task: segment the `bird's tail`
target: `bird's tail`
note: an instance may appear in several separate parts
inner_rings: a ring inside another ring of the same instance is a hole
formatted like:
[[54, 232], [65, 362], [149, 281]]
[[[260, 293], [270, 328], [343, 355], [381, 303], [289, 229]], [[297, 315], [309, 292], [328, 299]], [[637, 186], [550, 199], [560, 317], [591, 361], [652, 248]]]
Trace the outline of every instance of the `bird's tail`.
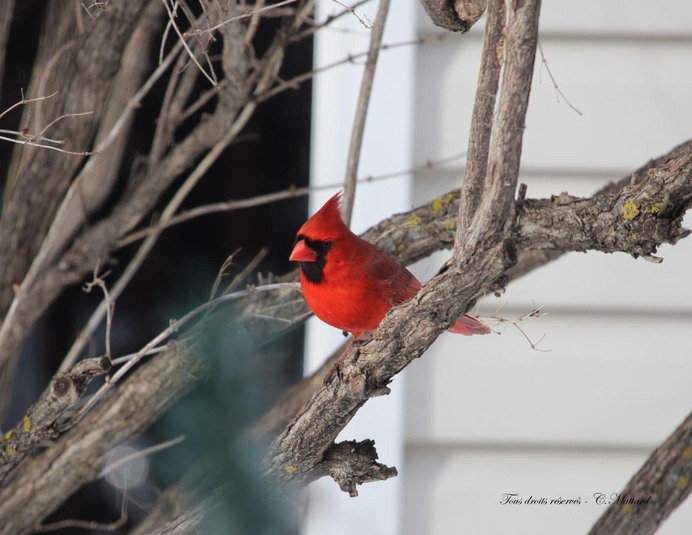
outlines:
[[452, 333], [467, 335], [467, 336], [479, 334], [487, 334], [491, 332], [490, 328], [480, 321], [467, 315], [463, 315], [453, 326], [448, 329]]

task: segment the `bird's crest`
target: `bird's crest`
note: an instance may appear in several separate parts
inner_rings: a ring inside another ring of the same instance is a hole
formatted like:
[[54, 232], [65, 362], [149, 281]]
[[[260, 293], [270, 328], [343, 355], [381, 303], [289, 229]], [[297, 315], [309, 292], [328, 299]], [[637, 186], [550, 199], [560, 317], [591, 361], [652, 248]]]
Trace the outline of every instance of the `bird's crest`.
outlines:
[[312, 239], [328, 239], [342, 235], [345, 230], [349, 231], [342, 219], [340, 209], [342, 193], [341, 191], [334, 195], [309, 219], [304, 224], [301, 228], [298, 233], [306, 236]]

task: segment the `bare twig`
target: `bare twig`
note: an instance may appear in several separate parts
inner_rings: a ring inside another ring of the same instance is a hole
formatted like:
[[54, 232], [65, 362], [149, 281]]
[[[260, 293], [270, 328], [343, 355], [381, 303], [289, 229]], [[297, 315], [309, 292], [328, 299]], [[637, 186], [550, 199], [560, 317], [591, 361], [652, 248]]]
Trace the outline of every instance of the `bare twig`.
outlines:
[[299, 0], [283, 0], [283, 1], [273, 4], [232, 17], [229, 18], [216, 25], [209, 28], [201, 31], [206, 32], [212, 32], [220, 28], [225, 25], [235, 21], [244, 19], [252, 17], [258, 13], [263, 13], [267, 11], [274, 10], [281, 7], [297, 2]]
[[542, 65], [545, 69], [553, 85], [557, 97], [557, 101], [560, 102], [560, 96], [566, 102], [569, 107], [579, 115], [583, 117], [583, 113], [579, 109], [574, 106], [564, 94], [557, 83], [552, 73], [547, 60], [545, 56], [541, 42], [539, 40], [538, 47], [541, 57]]
[[111, 523], [103, 523], [95, 521], [89, 521], [73, 519], [67, 519], [46, 524], [43, 524], [35, 528], [35, 532], [47, 532], [60, 530], [68, 528], [75, 528], [89, 530], [93, 530], [113, 532], [118, 530], [126, 524], [128, 520], [127, 514], [121, 514], [119, 519]]
[[179, 39], [169, 52], [164, 60], [158, 66], [142, 86], [129, 101], [119, 118], [115, 123], [110, 131], [96, 147], [94, 152], [100, 152], [106, 149], [113, 142], [124, 126], [131, 112], [140, 106], [142, 100], [161, 77], [175, 59], [182, 48], [182, 41]]
[[[159, 57], [158, 64], [160, 65], [163, 61], [165, 46], [168, 36], [171, 27], [173, 23], [173, 18], [169, 17], [165, 27], [162, 35], [161, 42], [159, 50]], [[178, 0], [176, 0], [172, 7], [172, 11], [175, 17], [177, 10], [179, 4]]]
[[[261, 102], [265, 101], [280, 93], [289, 89], [295, 89], [302, 83], [313, 78], [316, 75], [346, 64], [355, 64], [358, 59], [368, 56], [368, 50], [354, 54], [350, 54], [343, 58], [301, 74], [297, 75], [290, 79], [279, 83], [258, 96], [258, 100]], [[424, 45], [430, 41], [422, 37], [417, 39], [409, 40], [388, 44], [386, 43], [381, 45], [381, 51], [387, 51], [402, 47], [420, 45]]]
[[[195, 17], [185, 0], [179, 0], [181, 6], [193, 29], [202, 53], [207, 63], [207, 66], [214, 81], [218, 84], [218, 79], [208, 52], [208, 44], [216, 40], [212, 33], [205, 34], [195, 27]], [[204, 0], [199, 0], [198, 3], [202, 11], [200, 18], [206, 22], [207, 27], [211, 26], [209, 15]], [[206, 40], [205, 42], [203, 39], [203, 34]]]
[[233, 259], [240, 251], [240, 249], [237, 249], [228, 256], [219, 269], [219, 270], [212, 286], [212, 289], [210, 293], [210, 300], [215, 298], [220, 284], [227, 271], [233, 263]]
[[493, 315], [488, 318], [496, 321], [500, 324], [508, 324], [516, 328], [527, 341], [533, 350], [541, 352], [548, 352], [553, 351], [550, 349], [541, 349], [537, 346], [544, 340], [546, 335], [544, 334], [535, 342], [531, 340], [524, 330], [519, 325], [530, 318], [537, 318], [545, 316], [545, 313], [541, 312], [543, 306], [537, 307], [528, 313], [514, 319], [510, 319], [504, 318], [498, 315], [499, 308]]
[[[161, 214], [160, 222], [166, 222], [171, 218], [189, 193], [203, 176], [213, 163], [244, 126], [254, 110], [255, 104], [249, 102], [225, 135], [206, 155], [176, 192]], [[153, 231], [143, 242], [121, 276], [112, 288], [111, 293], [115, 300], [122, 293], [146, 258], [160, 236], [161, 231]], [[70, 350], [61, 365], [61, 369], [66, 369], [77, 359], [85, 344], [103, 318], [107, 305], [102, 301], [90, 318], [87, 324], [73, 344]]]
[[338, 0], [331, 0], [335, 3], [339, 5], [344, 8], [346, 12], [350, 13], [366, 30], [370, 30], [373, 26], [373, 23], [369, 20], [365, 21], [363, 16], [362, 18], [356, 11], [355, 6], [349, 6], [343, 3]]
[[238, 273], [224, 290], [222, 295], [227, 295], [238, 287], [247, 276], [254, 271], [269, 252], [268, 247], [263, 247], [247, 265]]
[[98, 263], [94, 269], [92, 281], [86, 283], [84, 289], [87, 293], [91, 292], [92, 288], [96, 286], [100, 287], [104, 295], [104, 299], [106, 306], [106, 355], [108, 359], [112, 359], [111, 344], [111, 336], [112, 320], [115, 304], [112, 300], [106, 285], [104, 279], [110, 272], [109, 271], [100, 276], [98, 274]]
[[75, 425], [121, 378], [145, 356], [149, 354], [153, 348], [157, 347], [176, 333], [186, 324], [209, 309], [217, 306], [222, 303], [245, 297], [254, 292], [265, 292], [288, 288], [300, 289], [299, 283], [275, 283], [228, 294], [207, 302], [194, 309], [178, 320], [173, 322], [163, 331], [151, 340], [120, 368], [110, 378], [87, 402], [76, 415], [62, 431]]
[[136, 459], [170, 448], [179, 444], [185, 440], [185, 436], [181, 435], [173, 439], [159, 443], [154, 445], [134, 452], [121, 458], [103, 468], [98, 477], [100, 478], [115, 470], [121, 466]]
[[[343, 183], [336, 182], [332, 184], [308, 187], [291, 187], [287, 190], [261, 195], [247, 199], [213, 203], [188, 210], [170, 218], [166, 223], [159, 221], [149, 227], [136, 231], [118, 241], [118, 247], [123, 247], [144, 238], [150, 234], [188, 221], [198, 217], [210, 214], [254, 207], [290, 198], [300, 197], [316, 191], [335, 189], [342, 187]], [[399, 177], [413, 173], [432, 169], [441, 165], [461, 160], [465, 157], [465, 152], [436, 160], [428, 160], [424, 164], [399, 171], [395, 171], [378, 175], [371, 175], [358, 179], [358, 183], [367, 183]]]
[[310, 35], [331, 24], [336, 20], [348, 14], [352, 14], [352, 11], [371, 1], [369, 0], [360, 0], [347, 7], [342, 11], [333, 15], [329, 15], [322, 21], [318, 23], [313, 21], [311, 26], [307, 29], [297, 34], [291, 41], [298, 41]]
[[[93, 110], [85, 112], [67, 113], [57, 117], [45, 125], [39, 132], [35, 134], [25, 131], [0, 130], [0, 133], [16, 136], [16, 138], [12, 138], [4, 136], [0, 136], [0, 140], [18, 144], [40, 147], [72, 155], [90, 155], [94, 152], [82, 151], [72, 151], [49, 145], [43, 143], [52, 143], [56, 145], [63, 145], [65, 140], [57, 140], [46, 138], [43, 135], [53, 126], [64, 119], [89, 115], [93, 114]], [[22, 99], [9, 107], [0, 114], [0, 119], [5, 115], [17, 107], [36, 102], [42, 102], [55, 96], [60, 92], [56, 91], [49, 95], [28, 99], [25, 98], [22, 90]]]
[[22, 89], [22, 96], [21, 100], [10, 106], [2, 112], [0, 114], [0, 119], [7, 114], [17, 107], [25, 105], [30, 103], [37, 102], [49, 99], [57, 95], [60, 91], [56, 91], [48, 95], [33, 98], [25, 99]]
[[49, 129], [58, 122], [66, 118], [78, 117], [81, 116], [92, 115], [94, 111], [85, 111], [87, 112], [69, 113], [61, 115], [54, 119], [45, 126], [38, 134], [34, 135], [26, 133], [22, 135], [27, 136], [30, 140], [34, 140], [42, 137], [48, 129]]
[[342, 216], [347, 226], [350, 222], [354, 203], [356, 183], [365, 126], [374, 77], [380, 50], [390, 3], [390, 0], [380, 0], [375, 23], [372, 27], [370, 38], [370, 43], [365, 68], [362, 79], [351, 134], [344, 183], [344, 190], [342, 204]]
[[[135, 358], [140, 354], [138, 353], [133, 353], [126, 355], [112, 359], [112, 365], [115, 366], [123, 364], [126, 362]], [[148, 350], [143, 356], [148, 356], [156, 354], [169, 349], [169, 345], [165, 344], [161, 346], [154, 347]]]
[[28, 140], [20, 140], [11, 138], [4, 136], [0, 136], [0, 140], [22, 145], [26, 145], [55, 151], [70, 155], [87, 156], [94, 154], [96, 152], [84, 151], [72, 151], [49, 145], [39, 143]]
[[171, 10], [166, 0], [161, 0], [165, 7], [169, 17], [169, 19], [174, 30], [177, 34], [182, 45], [193, 62], [202, 73], [213, 86], [217, 85], [215, 78], [207, 72], [201, 65], [188, 45], [183, 35], [174, 19], [174, 14]]
[[32, 470], [20, 470], [15, 479], [0, 488], [0, 523], [5, 533], [28, 533], [81, 486], [98, 478], [111, 449], [137, 436], [178, 399], [206, 372], [200, 357], [185, 343], [176, 343], [163, 358], [153, 359], [129, 375], [127, 380], [109, 400], [87, 416], [74, 432], [61, 437], [54, 444], [31, 460]]
[[244, 42], [246, 46], [250, 45], [258, 29], [262, 11], [265, 7], [266, 1], [264, 0], [257, 0], [255, 4], [255, 9], [254, 9], [244, 38]]

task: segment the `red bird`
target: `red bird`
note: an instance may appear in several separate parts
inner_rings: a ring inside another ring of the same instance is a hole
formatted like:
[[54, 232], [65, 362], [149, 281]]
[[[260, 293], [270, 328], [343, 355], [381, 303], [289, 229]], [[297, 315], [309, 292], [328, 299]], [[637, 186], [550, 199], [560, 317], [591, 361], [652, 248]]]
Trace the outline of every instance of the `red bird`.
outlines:
[[[354, 341], [367, 332], [374, 331], [391, 308], [412, 298], [421, 289], [421, 283], [405, 268], [385, 252], [351, 232], [341, 219], [339, 204], [341, 193], [337, 193], [301, 227], [297, 234], [296, 242], [289, 259], [299, 263], [301, 286], [306, 302], [315, 315], [328, 324], [352, 334]], [[448, 331], [465, 335], [486, 334], [491, 331], [485, 324], [464, 314]]]

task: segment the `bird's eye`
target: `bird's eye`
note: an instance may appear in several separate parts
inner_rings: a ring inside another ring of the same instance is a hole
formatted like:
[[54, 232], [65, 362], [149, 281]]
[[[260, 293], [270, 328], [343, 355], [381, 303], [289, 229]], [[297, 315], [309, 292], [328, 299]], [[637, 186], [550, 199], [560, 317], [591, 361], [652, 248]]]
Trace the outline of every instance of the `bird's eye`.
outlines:
[[331, 248], [332, 246], [332, 242], [330, 241], [323, 241], [322, 244], [324, 249], [327, 250]]

